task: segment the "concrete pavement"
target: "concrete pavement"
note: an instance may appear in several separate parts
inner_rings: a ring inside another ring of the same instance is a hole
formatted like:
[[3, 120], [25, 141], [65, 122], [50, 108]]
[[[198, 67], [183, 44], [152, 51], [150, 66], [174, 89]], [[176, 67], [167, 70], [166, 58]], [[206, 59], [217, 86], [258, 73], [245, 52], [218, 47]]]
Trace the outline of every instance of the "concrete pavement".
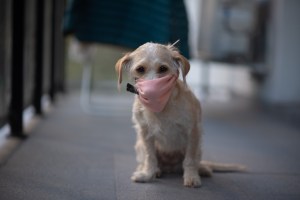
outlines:
[[83, 113], [79, 105], [79, 96], [70, 95], [61, 99], [55, 107], [44, 118], [33, 131], [28, 139], [22, 143], [6, 162], [0, 168], [0, 199], [82, 199], [145, 199], [251, 199], [300, 199], [300, 144], [300, 134], [299, 130], [262, 113], [253, 106], [249, 106], [244, 101], [227, 103], [213, 102], [204, 102], [204, 158], [212, 161], [241, 163], [248, 166], [249, 171], [245, 173], [217, 173], [211, 178], [203, 178], [203, 187], [196, 189], [182, 187], [182, 178], [180, 174], [166, 175], [152, 183], [142, 184], [132, 183], [129, 178], [135, 167], [135, 161], [133, 147], [135, 139], [135, 134], [131, 126], [130, 114], [131, 98], [120, 95], [120, 103], [113, 106], [127, 107], [128, 111], [121, 111], [124, 113], [113, 113], [109, 116], [94, 116]]

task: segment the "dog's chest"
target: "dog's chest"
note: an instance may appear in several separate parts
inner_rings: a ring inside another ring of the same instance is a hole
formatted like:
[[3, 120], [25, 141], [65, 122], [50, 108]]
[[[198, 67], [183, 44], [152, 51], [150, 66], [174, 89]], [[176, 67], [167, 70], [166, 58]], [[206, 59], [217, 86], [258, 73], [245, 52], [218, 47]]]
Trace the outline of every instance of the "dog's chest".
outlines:
[[185, 151], [187, 144], [187, 139], [191, 133], [193, 128], [197, 126], [195, 123], [197, 123], [197, 118], [195, 113], [199, 112], [198, 108], [192, 109], [193, 99], [185, 98], [186, 94], [179, 96], [177, 92], [173, 92], [173, 96], [166, 106], [162, 113], [155, 113], [148, 111], [139, 101], [136, 97], [135, 105], [133, 111], [133, 122], [137, 124], [141, 127], [147, 127], [146, 137], [153, 137], [155, 141], [156, 147], [165, 152]]
[[[149, 134], [155, 138], [155, 142], [157, 147], [164, 151], [168, 152], [173, 151], [181, 151], [185, 149], [187, 142], [187, 134], [188, 136], [190, 130], [189, 125], [190, 123], [179, 117], [167, 117], [163, 115], [162, 116], [158, 116], [154, 118], [151, 118], [148, 125], [149, 127]], [[174, 115], [176, 115], [175, 112]]]

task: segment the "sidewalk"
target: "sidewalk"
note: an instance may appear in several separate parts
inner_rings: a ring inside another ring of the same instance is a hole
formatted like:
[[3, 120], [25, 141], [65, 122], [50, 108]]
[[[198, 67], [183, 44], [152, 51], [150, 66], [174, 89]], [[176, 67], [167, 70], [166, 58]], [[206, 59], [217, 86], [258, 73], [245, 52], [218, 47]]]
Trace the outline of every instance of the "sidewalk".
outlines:
[[300, 135], [299, 130], [271, 118], [250, 107], [244, 106], [245, 101], [226, 103], [207, 102], [203, 103], [204, 113], [204, 158], [212, 161], [241, 163], [248, 166], [250, 172], [244, 173], [217, 173], [211, 178], [202, 178], [202, 188], [192, 189], [183, 187], [181, 175], [168, 175], [151, 183], [143, 184], [131, 183], [130, 177], [135, 167], [134, 148], [135, 134], [132, 128], [130, 115], [131, 97], [125, 101], [121, 101], [123, 105], [110, 105], [114, 106], [127, 107], [128, 111], [121, 111], [124, 113], [113, 113], [109, 116], [96, 116], [86, 115], [80, 108], [78, 95], [70, 95], [61, 99], [51, 112], [38, 125], [28, 139], [21, 144], [4, 165], [0, 166], [0, 200], [37, 199], [81, 199], [115, 199], [128, 200], [167, 199], [171, 200], [182, 199], [271, 199], [300, 199]]

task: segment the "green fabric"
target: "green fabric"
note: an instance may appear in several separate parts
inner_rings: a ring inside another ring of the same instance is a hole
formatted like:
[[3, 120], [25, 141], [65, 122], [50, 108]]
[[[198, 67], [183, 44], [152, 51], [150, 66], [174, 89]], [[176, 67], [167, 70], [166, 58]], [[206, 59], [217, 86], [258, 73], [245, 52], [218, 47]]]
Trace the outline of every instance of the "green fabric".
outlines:
[[154, 42], [166, 44], [174, 42], [180, 38], [180, 42], [176, 45], [185, 56], [189, 58], [188, 39], [188, 27], [187, 16], [183, 0], [152, 0], [150, 1], [138, 0], [70, 0], [65, 14], [64, 27], [64, 32], [67, 34], [73, 33], [80, 41], [114, 44], [134, 49], [147, 42]]

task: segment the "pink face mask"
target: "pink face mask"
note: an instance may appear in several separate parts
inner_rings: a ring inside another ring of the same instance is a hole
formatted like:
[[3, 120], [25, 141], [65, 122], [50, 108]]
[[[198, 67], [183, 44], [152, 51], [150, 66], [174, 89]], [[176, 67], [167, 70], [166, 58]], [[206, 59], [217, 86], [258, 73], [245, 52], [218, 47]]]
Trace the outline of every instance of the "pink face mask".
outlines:
[[139, 94], [139, 99], [145, 107], [146, 106], [150, 111], [155, 112], [161, 112], [163, 110], [167, 103], [171, 94], [173, 87], [175, 86], [178, 75], [168, 75], [161, 78], [159, 78], [151, 80], [138, 80], [136, 84], [136, 87]]

